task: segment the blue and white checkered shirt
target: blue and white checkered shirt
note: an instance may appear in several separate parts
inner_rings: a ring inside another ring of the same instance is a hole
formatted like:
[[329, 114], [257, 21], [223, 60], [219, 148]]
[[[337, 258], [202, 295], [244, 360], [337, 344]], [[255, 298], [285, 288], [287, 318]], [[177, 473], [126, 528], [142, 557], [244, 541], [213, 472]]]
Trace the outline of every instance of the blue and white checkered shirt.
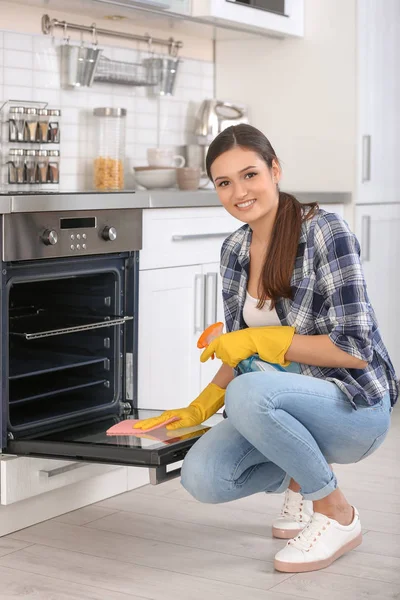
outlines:
[[[374, 311], [369, 300], [360, 259], [360, 250], [358, 241], [345, 222], [338, 215], [319, 209], [314, 217], [303, 222], [294, 269], [291, 279], [292, 299], [280, 298], [275, 307], [282, 325], [294, 326], [297, 334], [306, 335], [328, 334], [332, 342], [339, 348], [355, 357], [368, 362], [366, 369], [354, 369], [319, 367], [300, 363], [300, 373], [334, 382], [344, 393], [355, 409], [353, 398], [360, 394], [369, 405], [375, 405], [389, 390], [392, 406], [396, 402], [399, 391], [399, 384], [385, 345], [382, 341]], [[221, 252], [222, 289], [227, 333], [247, 327], [242, 317], [246, 293], [250, 259], [249, 254], [252, 232], [248, 225], [244, 225], [225, 240]]]

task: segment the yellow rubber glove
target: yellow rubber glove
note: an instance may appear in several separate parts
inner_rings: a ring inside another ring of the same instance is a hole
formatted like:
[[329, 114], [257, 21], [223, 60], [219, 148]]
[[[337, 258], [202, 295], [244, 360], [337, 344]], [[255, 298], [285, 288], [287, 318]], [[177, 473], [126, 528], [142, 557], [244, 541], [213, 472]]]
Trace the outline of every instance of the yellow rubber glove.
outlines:
[[257, 353], [262, 360], [270, 363], [279, 364], [283, 366], [288, 366], [291, 361], [285, 361], [285, 355], [291, 344], [295, 331], [295, 327], [283, 326], [269, 326], [267, 327], [252, 327], [220, 335], [219, 337], [214, 339], [203, 352], [200, 358], [201, 362], [205, 362], [214, 354], [224, 363], [234, 368], [241, 361]]
[[133, 426], [133, 429], [137, 429], [146, 430], [153, 426], [158, 425], [166, 421], [172, 417], [179, 417], [180, 420], [169, 424], [165, 427], [169, 430], [171, 430], [198, 425], [205, 421], [219, 410], [224, 404], [225, 390], [213, 383], [209, 383], [206, 387], [194, 401], [187, 407], [179, 409], [168, 410], [161, 414], [160, 416], [140, 421]]

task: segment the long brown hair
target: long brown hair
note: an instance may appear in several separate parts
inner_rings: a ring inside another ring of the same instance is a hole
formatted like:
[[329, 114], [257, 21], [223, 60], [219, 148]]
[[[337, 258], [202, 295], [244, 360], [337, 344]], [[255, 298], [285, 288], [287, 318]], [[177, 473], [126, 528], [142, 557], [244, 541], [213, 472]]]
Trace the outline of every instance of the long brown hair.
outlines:
[[[267, 299], [271, 299], [271, 310], [275, 305], [279, 298], [292, 298], [290, 283], [297, 253], [302, 223], [313, 216], [318, 209], [318, 204], [314, 202], [305, 204], [301, 203], [292, 195], [279, 190], [279, 203], [271, 238], [262, 270], [259, 285], [259, 301], [257, 307], [261, 309]], [[208, 176], [212, 181], [211, 168], [214, 161], [223, 153], [237, 146], [254, 151], [263, 159], [270, 170], [274, 162], [280, 167], [279, 160], [271, 144], [264, 134], [256, 128], [247, 124], [240, 124], [235, 126], [230, 126], [219, 134], [212, 142], [209, 147], [206, 159], [206, 167]]]

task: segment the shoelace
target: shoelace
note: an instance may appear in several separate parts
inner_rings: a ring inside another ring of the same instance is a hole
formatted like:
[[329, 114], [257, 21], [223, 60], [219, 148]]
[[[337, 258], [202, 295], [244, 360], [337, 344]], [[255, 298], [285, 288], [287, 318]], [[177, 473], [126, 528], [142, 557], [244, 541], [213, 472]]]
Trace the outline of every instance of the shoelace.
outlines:
[[287, 489], [285, 492], [284, 504], [281, 511], [281, 517], [290, 517], [301, 522], [303, 521], [303, 507], [304, 501], [302, 497], [300, 503], [296, 497], [294, 501], [289, 500], [291, 496]]
[[322, 536], [327, 529], [331, 525], [331, 521], [329, 519], [323, 524], [312, 519], [310, 521], [300, 534], [291, 540], [289, 540], [288, 545], [291, 545], [300, 550], [309, 551], [315, 542], [317, 541], [318, 537]]

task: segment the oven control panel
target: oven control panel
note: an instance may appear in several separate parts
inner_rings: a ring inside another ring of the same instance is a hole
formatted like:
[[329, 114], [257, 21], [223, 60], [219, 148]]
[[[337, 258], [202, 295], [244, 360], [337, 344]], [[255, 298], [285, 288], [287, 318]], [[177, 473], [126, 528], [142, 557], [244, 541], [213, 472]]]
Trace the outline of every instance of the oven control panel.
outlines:
[[11, 213], [3, 216], [3, 261], [11, 261], [72, 256], [91, 254], [103, 254], [116, 252], [140, 250], [142, 246], [142, 209], [119, 209], [117, 210], [81, 211], [70, 213]]

